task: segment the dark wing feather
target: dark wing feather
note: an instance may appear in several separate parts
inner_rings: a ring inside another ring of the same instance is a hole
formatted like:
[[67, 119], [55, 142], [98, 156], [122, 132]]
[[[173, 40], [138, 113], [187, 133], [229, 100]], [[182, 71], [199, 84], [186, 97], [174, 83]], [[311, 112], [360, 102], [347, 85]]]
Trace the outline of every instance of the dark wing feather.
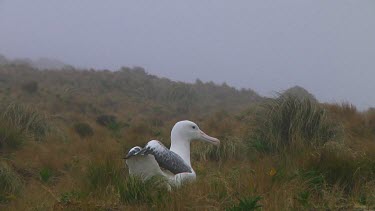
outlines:
[[173, 173], [173, 174], [186, 173], [192, 173], [192, 170], [179, 155], [168, 149], [160, 142], [158, 141], [150, 141], [138, 154], [145, 154], [143, 155], [152, 154], [155, 158], [155, 159], [161, 168], [163, 168]]

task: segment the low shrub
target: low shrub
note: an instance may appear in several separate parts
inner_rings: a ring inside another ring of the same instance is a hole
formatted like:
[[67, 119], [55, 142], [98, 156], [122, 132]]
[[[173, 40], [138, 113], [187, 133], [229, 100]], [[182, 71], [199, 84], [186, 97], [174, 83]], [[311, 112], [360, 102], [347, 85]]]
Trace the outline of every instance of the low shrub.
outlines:
[[82, 138], [90, 137], [94, 135], [94, 132], [92, 128], [89, 124], [81, 122], [77, 122], [79, 123], [75, 123], [73, 127], [74, 127], [75, 132]]
[[125, 122], [118, 121], [116, 117], [112, 115], [101, 115], [97, 117], [96, 121], [99, 125], [103, 126], [112, 131], [114, 136], [119, 138], [121, 129], [125, 127], [129, 127], [129, 124]]
[[103, 114], [103, 115], [98, 116], [96, 120], [97, 123], [102, 126], [106, 127], [110, 127], [110, 126], [115, 124], [117, 123], [117, 119], [116, 116], [112, 115]]
[[34, 81], [30, 81], [28, 82], [24, 82], [26, 83], [22, 84], [22, 90], [31, 94], [32, 93], [34, 93], [38, 91], [38, 82]]

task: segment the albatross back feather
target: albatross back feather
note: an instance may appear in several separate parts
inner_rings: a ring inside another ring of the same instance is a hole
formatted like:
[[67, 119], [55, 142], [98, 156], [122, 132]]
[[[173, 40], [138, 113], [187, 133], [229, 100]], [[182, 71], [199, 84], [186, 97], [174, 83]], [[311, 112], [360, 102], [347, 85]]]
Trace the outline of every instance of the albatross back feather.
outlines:
[[[151, 172], [158, 174], [160, 173], [161, 169], [166, 170], [175, 175], [182, 173], [192, 173], [192, 169], [179, 155], [168, 149], [160, 142], [156, 140], [149, 141], [143, 149], [139, 147], [135, 147], [131, 149], [126, 157], [131, 175], [133, 171], [135, 175], [144, 174], [151, 174]], [[131, 164], [135, 161], [134, 165]]]

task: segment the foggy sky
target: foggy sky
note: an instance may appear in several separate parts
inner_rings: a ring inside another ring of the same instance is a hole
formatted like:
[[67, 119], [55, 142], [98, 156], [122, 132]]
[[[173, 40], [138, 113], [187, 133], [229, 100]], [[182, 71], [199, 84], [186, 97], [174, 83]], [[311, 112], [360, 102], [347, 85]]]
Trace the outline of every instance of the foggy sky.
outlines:
[[199, 78], [204, 81], [225, 82], [239, 88], [251, 88], [263, 95], [272, 95], [273, 91], [281, 91], [295, 85], [303, 86], [323, 101], [336, 102], [349, 101], [362, 108], [375, 105], [375, 0], [289, 0], [277, 1], [259, 0], [255, 1], [247, 0], [191, 0], [187, 1], [171, 0], [146, 1], [142, 0], [127, 1], [121, 0], [102, 1], [96, 0], [0, 0], [0, 53], [10, 58], [27, 57], [35, 59], [42, 57], [56, 58], [69, 64], [81, 67], [105, 68], [115, 70], [123, 66], [143, 66], [149, 73], [177, 80], [192, 82]]

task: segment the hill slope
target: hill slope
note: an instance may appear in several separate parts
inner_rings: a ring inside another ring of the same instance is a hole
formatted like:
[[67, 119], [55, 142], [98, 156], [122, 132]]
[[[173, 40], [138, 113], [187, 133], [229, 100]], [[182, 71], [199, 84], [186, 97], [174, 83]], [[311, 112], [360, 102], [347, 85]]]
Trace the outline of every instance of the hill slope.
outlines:
[[[204, 83], [198, 80], [193, 84], [177, 82], [147, 74], [142, 68], [123, 68], [118, 71], [77, 70], [71, 67], [65, 69], [40, 71], [25, 64], [6, 63], [0, 66], [0, 210], [190, 210], [255, 210], [261, 206], [265, 210], [369, 210], [375, 208], [375, 123], [375, 112], [360, 113], [351, 104], [331, 105], [317, 103], [306, 91], [299, 87], [292, 89], [275, 99], [264, 99], [251, 90], [237, 90], [225, 84]], [[170, 192], [162, 190], [158, 183], [152, 180], [145, 184], [129, 175], [123, 159], [125, 153], [133, 146], [144, 146], [150, 139], [157, 139], [169, 147], [170, 131], [175, 122], [182, 119], [194, 120], [208, 134], [221, 139], [220, 148], [193, 141], [191, 145], [191, 156], [192, 166], [197, 174], [197, 181]]]
[[286, 95], [287, 95], [296, 97], [300, 99], [307, 99], [311, 100], [315, 102], [317, 102], [317, 100], [314, 95], [313, 95], [305, 89], [302, 87], [298, 86], [294, 86], [286, 90], [281, 94]]
[[64, 69], [59, 71], [49, 70], [40, 71], [26, 65], [5, 64], [0, 66], [0, 85], [4, 91], [0, 91], [0, 97], [3, 102], [10, 101], [19, 101], [40, 107], [54, 114], [69, 112], [77, 112], [83, 115], [91, 116], [103, 113], [116, 113], [125, 115], [125, 113], [148, 113], [155, 109], [170, 115], [183, 117], [190, 113], [210, 113], [218, 110], [237, 111], [246, 107], [250, 104], [262, 101], [263, 98], [251, 90], [240, 90], [224, 85], [217, 85], [211, 82], [205, 83], [198, 80], [195, 84], [176, 82], [148, 74], [144, 69], [138, 67], [132, 68], [125, 67], [115, 72], [107, 71]]

